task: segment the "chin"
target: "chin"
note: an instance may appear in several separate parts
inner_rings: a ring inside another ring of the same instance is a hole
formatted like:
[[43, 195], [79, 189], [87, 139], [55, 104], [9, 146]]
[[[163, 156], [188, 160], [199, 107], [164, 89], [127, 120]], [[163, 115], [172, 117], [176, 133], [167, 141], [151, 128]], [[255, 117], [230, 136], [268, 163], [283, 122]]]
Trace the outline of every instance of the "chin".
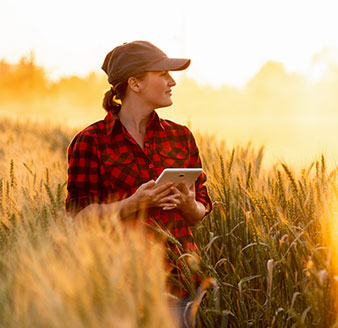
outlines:
[[164, 102], [160, 104], [159, 103], [157, 108], [169, 107], [170, 106], [174, 103], [170, 100], [171, 101]]
[[166, 102], [168, 103], [167, 106], [169, 106], [173, 104], [173, 102], [171, 98]]

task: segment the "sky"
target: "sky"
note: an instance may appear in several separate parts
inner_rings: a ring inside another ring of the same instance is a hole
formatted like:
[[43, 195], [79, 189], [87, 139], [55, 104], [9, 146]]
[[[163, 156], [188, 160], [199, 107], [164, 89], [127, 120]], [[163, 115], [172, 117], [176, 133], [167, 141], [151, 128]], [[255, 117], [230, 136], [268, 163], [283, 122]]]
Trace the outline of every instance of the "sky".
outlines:
[[0, 0], [0, 58], [5, 58], [8, 62], [15, 63], [23, 56], [33, 51], [37, 63], [45, 67], [52, 78], [56, 79], [61, 76], [75, 74], [83, 77], [91, 71], [99, 71], [106, 53], [116, 46], [125, 42], [136, 40], [147, 40], [158, 46], [171, 57], [187, 57], [193, 60], [186, 74], [199, 82], [219, 86], [224, 84], [242, 87], [260, 68], [266, 61], [271, 60], [282, 62], [287, 70], [307, 74], [311, 67], [312, 57], [326, 49], [338, 49], [338, 21], [335, 1], [323, 0], [318, 1], [306, 0], [226, 0], [217, 1], [179, 0], [164, 1], [160, 0], [129, 1], [101, 0], [90, 1], [66, 0]]

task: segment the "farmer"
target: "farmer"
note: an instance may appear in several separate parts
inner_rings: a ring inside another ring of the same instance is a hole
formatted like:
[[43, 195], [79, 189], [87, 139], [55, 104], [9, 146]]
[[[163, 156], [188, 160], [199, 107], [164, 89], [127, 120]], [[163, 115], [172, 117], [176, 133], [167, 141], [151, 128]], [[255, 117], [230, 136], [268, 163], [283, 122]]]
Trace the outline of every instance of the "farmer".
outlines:
[[[201, 168], [199, 152], [193, 136], [188, 128], [168, 120], [160, 119], [155, 109], [172, 105], [172, 88], [177, 84], [168, 72], [184, 70], [190, 65], [190, 59], [170, 58], [157, 47], [146, 41], [134, 41], [116, 47], [106, 55], [102, 68], [108, 76], [111, 89], [104, 94], [103, 107], [107, 113], [106, 117], [84, 129], [75, 136], [68, 149], [68, 195], [66, 201], [66, 210], [70, 216], [86, 218], [94, 211], [101, 216], [118, 213], [122, 220], [130, 222], [138, 220], [141, 211], [144, 215], [146, 223], [151, 226], [157, 224], [170, 233], [181, 243], [184, 252], [193, 252], [197, 250], [190, 227], [199, 223], [205, 215], [211, 211], [212, 205], [205, 185], [206, 177], [203, 172], [191, 187], [183, 183], [176, 185], [170, 183], [155, 185], [155, 180], [165, 168]], [[191, 300], [187, 291], [168, 282], [170, 293], [179, 297], [174, 306], [182, 314], [187, 302]], [[177, 263], [173, 263], [171, 276], [182, 282], [181, 270]], [[196, 289], [200, 282], [199, 274], [192, 274]], [[182, 252], [176, 245], [169, 245], [179, 256]]]

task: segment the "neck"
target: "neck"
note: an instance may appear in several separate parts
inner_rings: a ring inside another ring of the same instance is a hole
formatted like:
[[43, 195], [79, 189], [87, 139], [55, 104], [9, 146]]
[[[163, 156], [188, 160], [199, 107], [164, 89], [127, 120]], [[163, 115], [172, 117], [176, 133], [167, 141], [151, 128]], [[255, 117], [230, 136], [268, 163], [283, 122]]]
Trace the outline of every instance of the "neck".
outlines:
[[139, 102], [135, 103], [131, 101], [124, 102], [118, 115], [122, 123], [127, 129], [130, 132], [141, 134], [145, 134], [147, 124], [152, 113], [154, 109], [153, 109], [148, 106], [146, 106]]

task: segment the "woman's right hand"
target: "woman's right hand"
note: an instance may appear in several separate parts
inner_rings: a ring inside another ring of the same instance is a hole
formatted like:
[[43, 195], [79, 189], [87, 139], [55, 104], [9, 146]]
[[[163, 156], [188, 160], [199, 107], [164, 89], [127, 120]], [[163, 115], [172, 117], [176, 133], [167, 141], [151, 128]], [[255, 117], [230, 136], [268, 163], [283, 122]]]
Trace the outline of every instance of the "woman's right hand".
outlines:
[[156, 185], [154, 180], [151, 180], [141, 185], [131, 197], [138, 205], [138, 206], [142, 208], [157, 207], [161, 207], [165, 210], [175, 209], [177, 206], [174, 202], [175, 195], [173, 195], [170, 188], [174, 186], [174, 183], [170, 182], [160, 185]]
[[168, 183], [160, 185], [156, 185], [154, 180], [150, 180], [139, 187], [134, 194], [127, 198], [119, 201], [107, 204], [91, 204], [80, 211], [76, 216], [79, 219], [88, 219], [88, 216], [99, 217], [107, 215], [111, 215], [112, 212], [120, 213], [123, 217], [127, 217], [140, 209], [143, 209], [151, 207], [160, 207], [164, 210], [169, 210], [177, 208], [177, 195], [172, 193], [171, 188], [175, 185], [172, 183]]

